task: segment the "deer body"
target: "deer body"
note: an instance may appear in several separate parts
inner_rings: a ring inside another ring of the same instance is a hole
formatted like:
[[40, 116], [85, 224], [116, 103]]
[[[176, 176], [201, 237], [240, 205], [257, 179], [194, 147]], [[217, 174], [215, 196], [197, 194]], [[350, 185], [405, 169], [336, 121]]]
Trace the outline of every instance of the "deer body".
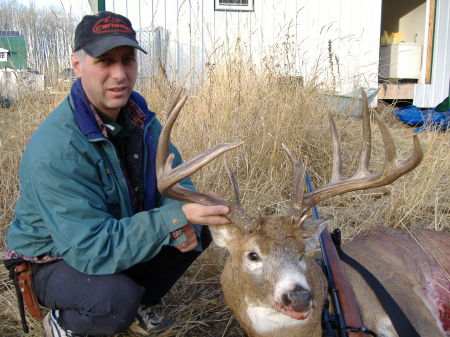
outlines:
[[[304, 256], [302, 248], [295, 250], [295, 246], [301, 246], [301, 240], [290, 242], [288, 237], [280, 235], [268, 239], [265, 233], [254, 233], [240, 239], [232, 238], [234, 247], [228, 247], [230, 254], [223, 271], [221, 279], [223, 293], [232, 312], [250, 337], [297, 337], [301, 336], [320, 337], [322, 332], [321, 323], [321, 316], [323, 301], [327, 295], [327, 286], [324, 274], [315, 260], [318, 256]], [[379, 279], [401, 307], [421, 336], [447, 336], [450, 332], [449, 328], [450, 300], [450, 284], [441, 270], [450, 268], [449, 258], [444, 254], [450, 251], [450, 234], [431, 231], [413, 231], [412, 233], [429, 253], [422, 249], [408, 232], [380, 229], [375, 231], [362, 233], [351, 242], [343, 246], [343, 250], [361, 263]], [[346, 276], [350, 280], [366, 326], [381, 336], [392, 337], [398, 336], [374, 293], [358, 273], [347, 265], [343, 263]], [[305, 310], [303, 317], [289, 311], [289, 306], [284, 305], [285, 314], [277, 303], [283, 304], [283, 297], [298, 286], [308, 289], [310, 293], [310, 306]], [[260, 252], [261, 266], [249, 267], [248, 255], [250, 251]], [[219, 244], [225, 242], [218, 237]]]
[[[448, 254], [450, 250], [450, 233], [423, 230], [409, 232], [381, 229], [362, 233], [347, 245], [346, 252], [355, 258], [373, 273], [395, 299], [421, 336], [450, 336], [450, 283], [445, 271], [450, 270], [450, 260]], [[346, 266], [347, 277], [351, 281], [356, 296], [358, 300], [367, 326], [380, 333], [388, 323], [384, 312], [374, 294], [357, 272], [350, 267]], [[397, 336], [391, 327], [392, 336]], [[380, 313], [375, 317], [374, 312]]]
[[[221, 154], [240, 145], [239, 143], [219, 144], [172, 169], [173, 155], [169, 154], [170, 132], [187, 96], [179, 100], [180, 92], [174, 102], [159, 139], [157, 154], [157, 170], [158, 188], [162, 194], [170, 198], [207, 205], [221, 204], [230, 206], [230, 224], [210, 227], [214, 242], [221, 247], [225, 247], [230, 253], [220, 278], [225, 299], [234, 315], [250, 337], [318, 337], [322, 335], [321, 316], [324, 299], [328, 296], [326, 279], [314, 256], [306, 254], [317, 248], [318, 236], [327, 225], [327, 221], [306, 221], [310, 208], [321, 201], [346, 192], [388, 185], [417, 166], [424, 156], [417, 136], [413, 135], [413, 150], [409, 158], [401, 162], [397, 161], [395, 144], [389, 130], [381, 118], [374, 114], [384, 142], [385, 160], [383, 168], [377, 173], [370, 173], [371, 138], [370, 121], [366, 96], [362, 89], [363, 128], [362, 145], [358, 169], [350, 179], [343, 176], [340, 142], [333, 119], [330, 114], [330, 122], [333, 145], [333, 169], [329, 183], [313, 192], [306, 193], [304, 185], [305, 168], [288, 148], [283, 147], [294, 168], [292, 205], [285, 215], [251, 217], [242, 209], [236, 178], [226, 161], [226, 166], [232, 188], [232, 199], [228, 200], [183, 188], [178, 182], [190, 175]], [[426, 337], [450, 336], [450, 258], [450, 232], [420, 231], [405, 232], [379, 229], [358, 235], [354, 240], [343, 246], [343, 250], [373, 273], [397, 302], [420, 335]], [[362, 319], [367, 328], [376, 332], [379, 337], [397, 337], [394, 327], [372, 290], [359, 274], [344, 263], [344, 270], [360, 308]]]

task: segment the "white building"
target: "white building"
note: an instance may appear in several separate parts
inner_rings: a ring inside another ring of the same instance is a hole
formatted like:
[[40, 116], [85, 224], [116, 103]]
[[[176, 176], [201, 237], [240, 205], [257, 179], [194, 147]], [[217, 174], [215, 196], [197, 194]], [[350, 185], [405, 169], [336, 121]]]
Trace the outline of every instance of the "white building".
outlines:
[[0, 62], [7, 62], [8, 60], [8, 50], [0, 47]]
[[[170, 77], [185, 80], [188, 86], [194, 84], [203, 73], [207, 63], [218, 63], [232, 56], [239, 40], [239, 53], [261, 68], [269, 58], [279, 65], [280, 75], [302, 77], [306, 80], [315, 75], [339, 94], [351, 93], [357, 87], [378, 88], [380, 75], [390, 77], [390, 83], [381, 86], [380, 96], [386, 98], [414, 98], [413, 104], [422, 107], [433, 107], [449, 95], [450, 67], [449, 47], [450, 43], [449, 21], [450, 15], [449, 0], [223, 0], [104, 0], [105, 9], [126, 15], [131, 19], [140, 39], [153, 61], [152, 71], [164, 67]], [[382, 47], [381, 70], [380, 65], [380, 37], [384, 30], [402, 33], [401, 43], [396, 46]], [[394, 76], [410, 76], [398, 79]]]

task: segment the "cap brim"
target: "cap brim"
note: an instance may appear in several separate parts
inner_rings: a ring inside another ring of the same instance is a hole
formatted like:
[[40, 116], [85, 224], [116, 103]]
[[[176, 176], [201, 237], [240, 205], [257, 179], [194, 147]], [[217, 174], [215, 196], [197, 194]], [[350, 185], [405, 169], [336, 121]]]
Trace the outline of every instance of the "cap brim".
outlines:
[[141, 47], [140, 47], [138, 43], [127, 37], [121, 36], [109, 36], [89, 45], [83, 47], [87, 54], [93, 57], [98, 57], [110, 50], [117, 47], [124, 46], [128, 46], [133, 47], [140, 50], [146, 54], [148, 53]]

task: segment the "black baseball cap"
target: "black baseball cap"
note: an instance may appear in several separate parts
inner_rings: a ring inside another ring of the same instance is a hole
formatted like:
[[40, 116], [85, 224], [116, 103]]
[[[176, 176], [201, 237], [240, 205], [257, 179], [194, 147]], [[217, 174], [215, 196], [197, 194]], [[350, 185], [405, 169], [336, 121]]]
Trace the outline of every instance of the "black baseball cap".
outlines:
[[138, 49], [147, 54], [145, 50], [140, 47], [136, 39], [136, 33], [133, 29], [130, 20], [122, 15], [107, 11], [103, 11], [95, 15], [86, 15], [77, 26], [75, 31], [74, 46], [74, 52], [83, 49], [88, 54], [93, 57], [97, 57], [114, 48], [121, 46], [130, 46]]

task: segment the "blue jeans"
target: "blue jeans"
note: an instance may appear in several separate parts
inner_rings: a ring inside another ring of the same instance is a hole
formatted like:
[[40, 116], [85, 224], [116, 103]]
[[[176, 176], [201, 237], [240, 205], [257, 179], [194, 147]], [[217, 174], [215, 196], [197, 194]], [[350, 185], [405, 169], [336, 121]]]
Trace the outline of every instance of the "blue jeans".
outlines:
[[[115, 334], [125, 330], [133, 321], [136, 315], [139, 304], [156, 305], [184, 272], [201, 253], [194, 251], [182, 253], [172, 246], [164, 246], [160, 252], [150, 261], [136, 265], [121, 273], [110, 275], [86, 275], [74, 269], [62, 260], [47, 264], [33, 265], [33, 277], [36, 294], [41, 304], [46, 307], [60, 310], [60, 316], [58, 322], [64, 329], [71, 330], [75, 335], [102, 336]], [[209, 231], [205, 226], [202, 232], [202, 242], [204, 249], [208, 246], [211, 240]]]

